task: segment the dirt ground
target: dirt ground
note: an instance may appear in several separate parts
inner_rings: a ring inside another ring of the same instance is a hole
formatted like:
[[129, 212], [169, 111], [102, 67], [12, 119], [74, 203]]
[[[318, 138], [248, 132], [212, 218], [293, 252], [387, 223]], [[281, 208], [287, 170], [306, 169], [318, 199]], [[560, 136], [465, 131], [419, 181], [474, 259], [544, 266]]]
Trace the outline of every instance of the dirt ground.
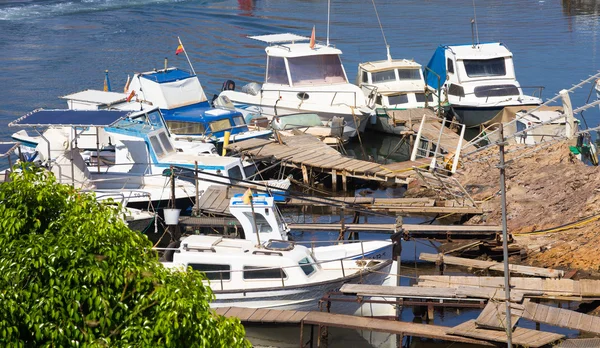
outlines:
[[[584, 164], [572, 155], [566, 142], [556, 144], [540, 146], [537, 151], [531, 152], [515, 145], [507, 146], [506, 161], [510, 163], [506, 170], [507, 204], [507, 215], [508, 231], [513, 234], [517, 243], [528, 249], [528, 257], [523, 263], [544, 267], [585, 270], [594, 273], [600, 273], [600, 214], [600, 195], [600, 168]], [[455, 176], [475, 200], [484, 201], [482, 205], [486, 213], [472, 218], [465, 224], [480, 224], [501, 225], [501, 198], [499, 192], [498, 148], [491, 148], [466, 159]], [[416, 187], [409, 189], [409, 196], [423, 194], [427, 191]]]

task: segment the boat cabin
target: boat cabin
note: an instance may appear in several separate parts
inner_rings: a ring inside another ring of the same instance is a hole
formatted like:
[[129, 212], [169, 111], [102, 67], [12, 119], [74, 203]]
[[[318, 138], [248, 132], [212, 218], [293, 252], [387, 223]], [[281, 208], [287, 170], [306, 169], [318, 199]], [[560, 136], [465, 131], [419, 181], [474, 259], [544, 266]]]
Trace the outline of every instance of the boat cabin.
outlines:
[[166, 267], [175, 268], [191, 268], [205, 273], [212, 286], [213, 290], [227, 290], [278, 287], [292, 285], [302, 285], [310, 282], [322, 269], [310, 252], [306, 247], [296, 245], [292, 242], [272, 240], [259, 247], [252, 241], [237, 239], [229, 239], [217, 236], [191, 235], [183, 239], [178, 249], [172, 255], [172, 261], [163, 263]]
[[258, 244], [271, 240], [287, 240], [289, 231], [290, 231], [276, 206], [274, 197], [264, 194], [253, 194], [251, 203], [241, 194], [236, 194], [230, 201], [229, 209], [231, 213], [241, 224], [244, 232], [244, 238]]
[[249, 38], [265, 42], [270, 45], [265, 49], [267, 56], [265, 79], [265, 84], [271, 84], [291, 86], [313, 86], [349, 83], [340, 58], [341, 50], [328, 46], [317, 44], [312, 48], [306, 43], [310, 38], [288, 33], [257, 36], [253, 36]]
[[359, 64], [356, 83], [363, 91], [370, 101], [375, 98], [374, 102], [377, 107], [394, 108], [402, 109], [420, 107], [426, 107], [433, 102], [433, 97], [431, 93], [426, 93], [427, 89], [421, 69], [421, 65], [412, 60], [403, 59], [395, 60], [390, 59], [363, 63]]
[[200, 136], [216, 138], [215, 141], [222, 141], [225, 131], [235, 134], [247, 132], [248, 128], [242, 114], [238, 111], [213, 108], [208, 101], [201, 85], [196, 75], [178, 68], [166, 68], [168, 69], [156, 70], [135, 74], [125, 94], [134, 93], [138, 99], [149, 102], [153, 105], [159, 107], [164, 117], [167, 126], [174, 135], [181, 136]]
[[439, 46], [427, 66], [433, 73], [427, 73], [427, 84], [432, 88], [437, 89], [442, 86], [447, 86], [447, 92], [449, 96], [465, 97], [466, 94], [473, 94], [479, 98], [494, 97], [517, 96], [521, 94], [519, 85], [516, 79], [512, 53], [501, 43], [482, 43], [484, 44], [471, 45]]

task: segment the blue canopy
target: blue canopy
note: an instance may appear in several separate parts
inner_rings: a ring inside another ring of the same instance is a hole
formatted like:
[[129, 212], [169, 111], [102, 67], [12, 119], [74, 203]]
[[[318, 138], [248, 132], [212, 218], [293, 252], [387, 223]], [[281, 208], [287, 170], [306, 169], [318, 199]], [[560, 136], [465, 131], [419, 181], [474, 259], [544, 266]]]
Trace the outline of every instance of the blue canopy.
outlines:
[[189, 78], [195, 76], [184, 70], [176, 68], [174, 69], [163, 70], [152, 72], [153, 73], [142, 74], [141, 76], [152, 81], [159, 83], [166, 83], [170, 82]]
[[220, 109], [216, 109], [210, 106], [209, 102], [203, 102], [172, 109], [161, 109], [164, 119], [168, 121], [197, 122], [204, 123], [208, 123], [216, 120], [225, 119], [235, 116], [241, 116], [240, 112], [232, 110]]
[[52, 126], [85, 127], [107, 127], [132, 113], [131, 111], [113, 110], [73, 110], [65, 109], [47, 110], [39, 109], [31, 112], [8, 124], [11, 127], [19, 126], [24, 127], [45, 127]]
[[[425, 70], [426, 80], [427, 85], [435, 89], [441, 88], [441, 87], [445, 82], [447, 73], [446, 70], [446, 58], [445, 53], [447, 46], [440, 45], [436, 50], [434, 54], [428, 63], [427, 68], [432, 71]], [[435, 74], [439, 75], [439, 83], [438, 80], [438, 76]], [[430, 72], [433, 71], [434, 73]]]

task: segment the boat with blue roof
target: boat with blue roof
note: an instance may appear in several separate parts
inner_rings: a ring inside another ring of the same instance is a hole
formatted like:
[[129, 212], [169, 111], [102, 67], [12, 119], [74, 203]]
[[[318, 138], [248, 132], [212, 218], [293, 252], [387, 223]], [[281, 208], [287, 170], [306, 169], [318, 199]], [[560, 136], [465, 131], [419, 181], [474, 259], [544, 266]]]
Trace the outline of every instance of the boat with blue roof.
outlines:
[[227, 131], [230, 135], [227, 141], [232, 142], [255, 138], [265, 138], [271, 135], [271, 130], [267, 129], [250, 130], [242, 114], [235, 110], [213, 107], [208, 100], [197, 75], [182, 69], [165, 67], [164, 69], [140, 73], [136, 73], [126, 87], [125, 95], [135, 96], [138, 101], [148, 102], [155, 106], [159, 107], [168, 127], [175, 138], [200, 139], [206, 139], [223, 144]]

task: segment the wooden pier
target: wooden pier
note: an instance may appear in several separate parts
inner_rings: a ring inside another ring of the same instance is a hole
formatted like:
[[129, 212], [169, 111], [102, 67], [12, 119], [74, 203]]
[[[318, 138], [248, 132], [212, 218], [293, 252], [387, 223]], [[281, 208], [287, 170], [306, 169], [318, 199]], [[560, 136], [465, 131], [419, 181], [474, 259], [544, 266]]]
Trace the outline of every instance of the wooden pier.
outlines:
[[250, 157], [255, 160], [280, 161], [283, 166], [302, 170], [304, 183], [309, 184], [312, 171], [331, 174], [333, 190], [337, 189], [338, 176], [341, 176], [343, 190], [347, 191], [347, 178], [353, 178], [399, 184], [408, 184], [412, 179], [413, 167], [425, 168], [429, 166], [429, 161], [408, 161], [389, 164], [382, 164], [349, 158], [344, 156], [312, 135], [306, 134], [294, 136], [280, 136], [281, 143], [274, 140], [256, 139], [251, 139], [233, 143], [225, 147], [231, 152]]
[[[390, 320], [329, 313], [313, 311], [308, 312], [302, 311], [267, 309], [241, 308], [235, 307], [216, 308], [216, 313], [227, 317], [238, 317], [242, 323], [267, 324], [301, 324], [301, 336], [303, 335], [303, 329], [304, 325], [315, 325], [319, 327], [319, 335], [322, 327], [334, 327], [359, 330], [366, 330], [382, 332], [407, 336], [411, 336], [455, 342], [476, 344], [486, 346], [495, 346], [484, 340], [469, 338], [460, 336], [450, 335], [445, 332], [451, 328], [442, 326], [423, 324], [402, 322]], [[301, 341], [305, 338], [300, 336]]]
[[[564, 338], [564, 335], [517, 327], [512, 333], [512, 343], [516, 345], [527, 347], [541, 347]], [[507, 336], [504, 331], [481, 328], [476, 325], [475, 320], [470, 320], [455, 327], [449, 330], [448, 333], [458, 335], [479, 339], [504, 343], [507, 343]]]
[[[504, 267], [503, 263], [491, 261], [476, 260], [472, 259], [451, 256], [440, 254], [421, 253], [418, 258], [421, 260], [435, 262], [439, 264], [447, 264], [473, 268], [484, 269], [501, 272], [504, 272]], [[565, 272], [561, 270], [510, 264], [509, 269], [511, 273], [515, 273], [540, 277], [551, 278], [560, 278], [564, 276]]]

